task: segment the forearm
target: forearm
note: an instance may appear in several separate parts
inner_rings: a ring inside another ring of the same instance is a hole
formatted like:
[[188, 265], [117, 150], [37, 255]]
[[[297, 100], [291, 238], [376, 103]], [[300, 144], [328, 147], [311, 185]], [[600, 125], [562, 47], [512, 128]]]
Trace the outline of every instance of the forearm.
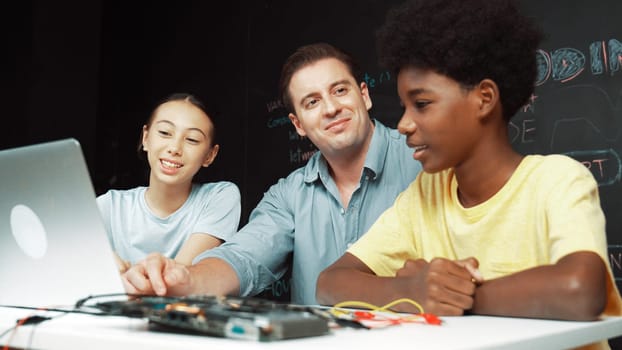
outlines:
[[595, 254], [587, 260], [582, 260], [580, 264], [574, 263], [568, 263], [576, 253], [553, 265], [540, 266], [500, 278], [484, 282], [476, 289], [472, 313], [479, 314], [556, 319], [571, 320], [594, 320], [599, 316], [606, 304], [606, 285], [607, 271], [601, 259]]
[[188, 267], [189, 277], [189, 283], [184, 285], [177, 285], [171, 288], [170, 294], [175, 295], [195, 295], [199, 294], [218, 295], [238, 295], [240, 286], [237, 274], [231, 266], [223, 260], [216, 258], [207, 258], [200, 261], [196, 264]]
[[[406, 261], [403, 268], [397, 271], [395, 277], [378, 277], [364, 264], [353, 255], [345, 254], [342, 258], [322, 273], [318, 279], [316, 297], [320, 303], [330, 305], [343, 301], [365, 301], [379, 306], [384, 305], [399, 299], [406, 298], [413, 300], [423, 307], [424, 311], [442, 315], [461, 315], [464, 311], [472, 308], [473, 302], [472, 296], [475, 290], [475, 286], [471, 279], [471, 273], [465, 268], [456, 262], [445, 259], [434, 259], [429, 263], [422, 259]], [[408, 303], [397, 304], [394, 311], [411, 312], [419, 312], [416, 307]]]
[[[385, 305], [400, 298], [413, 297], [405, 290], [405, 284], [406, 280], [392, 277], [382, 277], [352, 269], [344, 268], [335, 268], [320, 274], [317, 284], [316, 297], [319, 304], [326, 305], [332, 305], [346, 301], [362, 301], [379, 306]], [[410, 303], [396, 306], [396, 311], [411, 312], [417, 311]]]
[[223, 242], [219, 239], [206, 233], [195, 233], [190, 236], [184, 243], [175, 257], [174, 260], [189, 267], [192, 263], [193, 259], [203, 252], [218, 246]]

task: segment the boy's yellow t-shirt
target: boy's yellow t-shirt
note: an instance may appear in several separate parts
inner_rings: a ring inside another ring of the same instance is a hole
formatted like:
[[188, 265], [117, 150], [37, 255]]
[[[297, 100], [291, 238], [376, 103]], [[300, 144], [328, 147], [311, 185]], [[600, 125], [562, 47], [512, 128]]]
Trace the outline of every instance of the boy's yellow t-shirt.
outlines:
[[492, 279], [540, 265], [553, 264], [566, 255], [576, 251], [594, 251], [602, 257], [609, 269], [607, 315], [622, 315], [622, 304], [608, 260], [604, 213], [601, 209], [597, 183], [588, 169], [580, 163], [569, 157], [561, 155], [531, 155], [524, 158], [504, 187], [487, 201], [471, 208], [464, 208], [458, 200], [457, 183], [452, 169], [433, 174], [421, 173], [416, 179], [379, 218], [366, 234], [347, 251], [356, 256], [379, 276], [393, 276], [403, 265], [406, 259], [431, 259], [437, 257], [452, 259], [463, 259], [472, 256], [478, 258], [480, 271], [485, 279]]

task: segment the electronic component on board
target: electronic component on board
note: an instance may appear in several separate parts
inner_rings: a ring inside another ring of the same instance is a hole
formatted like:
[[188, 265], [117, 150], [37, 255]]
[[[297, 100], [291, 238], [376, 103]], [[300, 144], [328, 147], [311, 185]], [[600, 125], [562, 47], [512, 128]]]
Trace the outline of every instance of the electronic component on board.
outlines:
[[110, 314], [132, 317], [148, 318], [151, 330], [200, 334], [230, 338], [263, 341], [268, 341], [324, 335], [329, 333], [329, 320], [302, 307], [286, 304], [282, 304], [267, 300], [251, 298], [204, 296], [190, 296], [188, 297], [141, 297], [130, 300], [106, 302], [96, 304], [97, 308]]

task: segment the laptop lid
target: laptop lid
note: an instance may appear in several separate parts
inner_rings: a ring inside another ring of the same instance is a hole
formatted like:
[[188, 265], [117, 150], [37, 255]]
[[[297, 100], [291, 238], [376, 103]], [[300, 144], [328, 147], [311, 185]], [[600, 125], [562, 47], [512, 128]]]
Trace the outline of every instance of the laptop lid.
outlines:
[[0, 151], [0, 273], [1, 288], [0, 293], [0, 304], [39, 307], [58, 307], [71, 306], [78, 300], [89, 295], [124, 292], [122, 284], [96, 202], [96, 197], [79, 142], [73, 138], [54, 141]]

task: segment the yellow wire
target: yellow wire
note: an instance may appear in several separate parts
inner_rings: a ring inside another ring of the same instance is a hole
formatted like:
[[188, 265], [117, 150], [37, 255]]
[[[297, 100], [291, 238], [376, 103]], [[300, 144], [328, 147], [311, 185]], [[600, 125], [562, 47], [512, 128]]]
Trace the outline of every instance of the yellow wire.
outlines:
[[330, 310], [332, 314], [337, 316], [342, 315], [348, 313], [342, 310], [336, 310], [342, 308], [363, 308], [368, 309], [374, 311], [382, 311], [394, 313], [390, 308], [398, 304], [403, 303], [408, 303], [414, 306], [418, 309], [420, 314], [424, 314], [424, 309], [420, 304], [413, 300], [408, 298], [402, 298], [393, 301], [385, 305], [379, 307], [379, 306], [369, 303], [361, 301], [345, 301], [335, 304], [331, 310]]

